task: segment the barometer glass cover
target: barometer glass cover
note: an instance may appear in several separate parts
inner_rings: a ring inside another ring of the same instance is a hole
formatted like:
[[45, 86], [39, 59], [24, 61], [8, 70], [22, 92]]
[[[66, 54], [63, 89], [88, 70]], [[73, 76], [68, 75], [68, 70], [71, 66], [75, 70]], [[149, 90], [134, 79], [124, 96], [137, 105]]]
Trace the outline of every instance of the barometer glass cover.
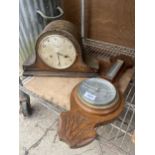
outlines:
[[113, 84], [106, 80], [99, 78], [92, 78], [90, 79], [85, 80], [79, 85], [78, 90], [78, 94], [80, 98], [82, 101], [94, 106], [106, 106], [114, 101], [118, 96], [116, 89]]

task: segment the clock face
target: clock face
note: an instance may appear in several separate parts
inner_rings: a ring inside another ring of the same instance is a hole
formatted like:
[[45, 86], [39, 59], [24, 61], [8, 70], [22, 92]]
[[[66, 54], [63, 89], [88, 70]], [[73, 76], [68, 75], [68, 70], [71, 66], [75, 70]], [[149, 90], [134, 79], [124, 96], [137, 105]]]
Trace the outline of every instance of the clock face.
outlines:
[[75, 62], [76, 56], [76, 50], [72, 42], [67, 38], [61, 35], [55, 34], [47, 36], [42, 40], [41, 41], [39, 45], [38, 52], [38, 53], [43, 62], [49, 66], [56, 69], [65, 69], [69, 67]]

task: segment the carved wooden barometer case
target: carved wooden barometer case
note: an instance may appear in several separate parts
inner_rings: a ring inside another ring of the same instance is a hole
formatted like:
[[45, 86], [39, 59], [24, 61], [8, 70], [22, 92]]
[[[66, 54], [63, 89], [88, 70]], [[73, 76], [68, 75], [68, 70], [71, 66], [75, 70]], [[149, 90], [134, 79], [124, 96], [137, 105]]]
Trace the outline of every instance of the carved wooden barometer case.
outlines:
[[83, 59], [82, 52], [82, 46], [80, 38], [80, 35], [73, 24], [70, 22], [63, 20], [57, 20], [48, 24], [38, 38], [36, 42], [35, 52], [31, 57], [27, 59], [23, 66], [24, 71], [23, 75], [29, 75], [50, 76], [68, 76], [66, 75], [73, 76], [92, 76], [95, 74], [96, 70], [89, 67], [85, 64]]
[[[75, 148], [80, 147], [89, 143], [95, 139], [97, 134], [96, 133], [96, 127], [97, 127], [113, 120], [119, 116], [122, 111], [124, 107], [124, 97], [123, 95], [124, 91], [124, 87], [131, 79], [128, 80], [125, 78], [120, 81], [121, 77], [131, 77], [131, 74], [124, 74], [126, 70], [130, 68], [133, 64], [132, 60], [126, 57], [122, 56], [117, 56], [119, 57], [112, 58], [112, 61], [104, 61], [99, 65], [103, 68], [100, 69], [100, 75], [104, 78], [93, 78], [87, 79], [76, 85], [72, 91], [70, 98], [70, 102], [71, 106], [70, 111], [61, 113], [59, 123], [58, 133], [61, 140], [67, 143], [71, 148]], [[123, 80], [123, 86], [121, 84]], [[107, 63], [105, 67], [105, 62]]]
[[99, 125], [106, 123], [112, 120], [118, 116], [121, 112], [123, 108], [124, 104], [124, 101], [122, 95], [116, 87], [111, 83], [107, 80], [106, 80], [99, 78], [91, 78], [82, 82], [76, 86], [73, 90], [71, 94], [70, 103], [71, 101], [71, 110], [68, 112], [61, 113], [59, 125], [59, 129], [58, 133], [61, 140], [65, 141], [67, 143], [73, 148], [80, 147], [87, 144], [96, 138], [96, 132], [95, 128]]

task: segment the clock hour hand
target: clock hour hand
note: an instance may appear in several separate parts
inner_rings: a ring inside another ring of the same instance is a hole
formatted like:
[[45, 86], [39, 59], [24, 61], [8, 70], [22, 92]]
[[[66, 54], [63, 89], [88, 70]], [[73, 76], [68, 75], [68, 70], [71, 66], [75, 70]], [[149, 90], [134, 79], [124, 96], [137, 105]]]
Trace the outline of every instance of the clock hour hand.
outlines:
[[70, 58], [69, 57], [68, 55], [65, 55], [61, 53], [57, 53], [57, 54], [66, 58]]

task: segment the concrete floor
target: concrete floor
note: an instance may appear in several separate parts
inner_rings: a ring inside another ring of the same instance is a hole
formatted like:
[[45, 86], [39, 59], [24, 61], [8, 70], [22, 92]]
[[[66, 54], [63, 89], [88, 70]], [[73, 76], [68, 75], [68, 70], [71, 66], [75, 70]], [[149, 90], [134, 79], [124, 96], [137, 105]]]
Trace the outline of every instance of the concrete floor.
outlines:
[[99, 139], [94, 141], [90, 144], [84, 147], [77, 149], [71, 149], [63, 142], [59, 141], [59, 139], [57, 135], [57, 130], [58, 116], [39, 104], [36, 99], [31, 99], [31, 103], [33, 110], [33, 115], [28, 118], [24, 118], [22, 114], [18, 115], [20, 116], [19, 120], [20, 128], [20, 142], [19, 149], [20, 155], [125, 155], [127, 154], [117, 148], [113, 145], [109, 143], [106, 142], [103, 138], [99, 138]]

